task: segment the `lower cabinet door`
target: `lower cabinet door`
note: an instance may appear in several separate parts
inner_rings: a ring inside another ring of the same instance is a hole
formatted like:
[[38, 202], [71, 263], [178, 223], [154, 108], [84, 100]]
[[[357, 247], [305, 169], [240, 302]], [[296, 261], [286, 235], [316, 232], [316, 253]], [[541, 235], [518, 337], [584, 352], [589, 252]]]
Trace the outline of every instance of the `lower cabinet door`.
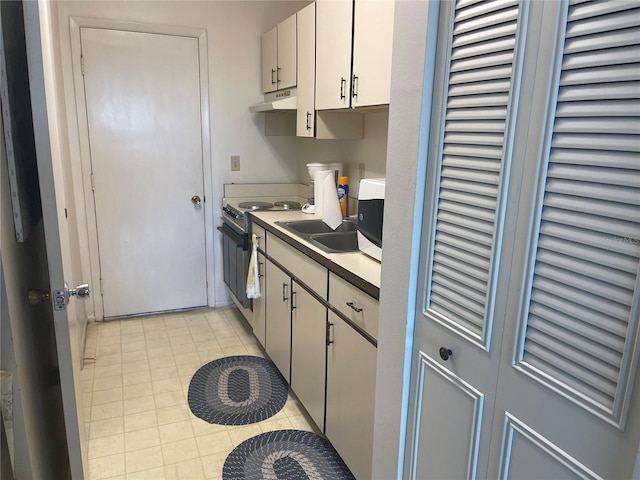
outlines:
[[292, 285], [292, 348], [291, 371], [291, 386], [296, 395], [319, 428], [324, 430], [325, 398], [326, 348], [326, 321], [327, 309], [310, 294], [294, 281]]
[[259, 277], [259, 284], [261, 295], [259, 298], [253, 299], [253, 319], [252, 326], [254, 334], [264, 349], [267, 346], [265, 341], [266, 335], [266, 293], [265, 286], [266, 282], [265, 271], [265, 257], [259, 252], [257, 256]]
[[268, 260], [266, 260], [266, 296], [268, 300], [266, 304], [266, 343], [265, 350], [287, 381], [290, 382], [291, 335], [291, 311], [290, 307], [291, 281], [290, 277]]
[[329, 345], [327, 349], [327, 375], [326, 420], [325, 433], [356, 478], [363, 480], [371, 478], [375, 393], [376, 367], [377, 348], [331, 311], [329, 313]]

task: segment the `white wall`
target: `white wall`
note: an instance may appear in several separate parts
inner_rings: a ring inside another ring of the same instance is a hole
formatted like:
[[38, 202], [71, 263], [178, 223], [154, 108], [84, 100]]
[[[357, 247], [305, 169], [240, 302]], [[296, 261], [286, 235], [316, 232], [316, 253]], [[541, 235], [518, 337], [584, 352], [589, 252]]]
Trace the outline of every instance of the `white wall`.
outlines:
[[[384, 235], [385, 260], [382, 265], [380, 297], [378, 353], [376, 388], [376, 410], [374, 432], [373, 479], [401, 478], [398, 468], [402, 461], [406, 420], [406, 410], [409, 380], [406, 376], [406, 353], [411, 353], [417, 289], [417, 277], [426, 156], [426, 145], [421, 144], [421, 138], [428, 138], [431, 87], [429, 78], [433, 76], [433, 62], [425, 61], [430, 2], [406, 0], [395, 4], [393, 59], [387, 157]], [[435, 49], [430, 42], [430, 52]]]
[[[213, 200], [207, 205], [216, 225], [221, 210], [222, 184], [252, 182], [266, 183], [299, 181], [297, 145], [292, 137], [264, 137], [264, 115], [249, 114], [247, 107], [262, 100], [260, 81], [261, 77], [260, 38], [262, 33], [309, 3], [309, 1], [228, 1], [193, 2], [185, 1], [163, 2], [148, 1], [106, 2], [97, 1], [73, 2], [58, 2], [58, 14], [60, 41], [60, 56], [69, 125], [70, 150], [69, 157], [77, 193], [83, 192], [77, 180], [81, 171], [81, 165], [73, 79], [69, 22], [70, 16], [109, 19], [159, 25], [174, 25], [207, 29], [208, 49], [212, 180]], [[209, 299], [212, 305], [225, 303], [228, 297], [222, 280], [221, 242], [219, 236], [214, 243], [215, 278], [214, 297]], [[82, 207], [77, 211], [80, 228], [80, 242], [86, 250], [88, 243], [86, 236]], [[229, 166], [229, 155], [241, 155], [241, 172], [231, 172]], [[88, 263], [83, 255], [84, 265]]]

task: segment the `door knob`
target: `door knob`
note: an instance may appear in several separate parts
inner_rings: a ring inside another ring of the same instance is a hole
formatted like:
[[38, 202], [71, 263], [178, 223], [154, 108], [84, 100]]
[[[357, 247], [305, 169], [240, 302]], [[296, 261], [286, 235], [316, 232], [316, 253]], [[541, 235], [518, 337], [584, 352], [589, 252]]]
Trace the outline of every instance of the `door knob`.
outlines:
[[32, 289], [27, 291], [28, 303], [31, 305], [36, 305], [44, 301], [48, 301], [51, 296], [50, 292]]
[[193, 196], [192, 196], [191, 200], [194, 205], [200, 205], [201, 201], [201, 200], [200, 196], [196, 195], [195, 195]]
[[444, 347], [441, 347], [439, 350], [439, 354], [442, 360], [447, 361], [452, 355], [452, 350], [448, 349]]

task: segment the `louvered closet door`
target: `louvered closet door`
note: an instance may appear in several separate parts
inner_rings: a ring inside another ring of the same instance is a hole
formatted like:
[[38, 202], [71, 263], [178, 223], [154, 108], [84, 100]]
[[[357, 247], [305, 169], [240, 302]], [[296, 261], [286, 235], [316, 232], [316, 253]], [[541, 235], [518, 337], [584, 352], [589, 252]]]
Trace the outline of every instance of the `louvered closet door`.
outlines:
[[521, 235], [515, 251], [506, 327], [494, 422], [490, 478], [631, 478], [637, 450], [640, 426], [640, 394], [637, 365], [638, 357], [640, 238], [640, 13], [637, 2], [574, 2], [546, 6], [547, 25], [553, 27], [544, 36], [553, 40], [539, 56], [550, 60], [550, 69], [539, 68], [533, 101], [538, 107], [530, 121], [540, 126], [529, 131], [525, 160], [527, 169], [523, 186], [518, 228]]
[[518, 109], [518, 95], [522, 87], [521, 61], [525, 46], [523, 34], [527, 27], [529, 2], [499, 1], [486, 2], [471, 1], [443, 2], [440, 8], [434, 102], [431, 121], [420, 282], [423, 289], [416, 316], [412, 365], [411, 413], [405, 470], [412, 479], [483, 478], [486, 474], [503, 323], [494, 319], [496, 303], [506, 296], [508, 262], [501, 262], [505, 214], [508, 204], [512, 157], [512, 141]]

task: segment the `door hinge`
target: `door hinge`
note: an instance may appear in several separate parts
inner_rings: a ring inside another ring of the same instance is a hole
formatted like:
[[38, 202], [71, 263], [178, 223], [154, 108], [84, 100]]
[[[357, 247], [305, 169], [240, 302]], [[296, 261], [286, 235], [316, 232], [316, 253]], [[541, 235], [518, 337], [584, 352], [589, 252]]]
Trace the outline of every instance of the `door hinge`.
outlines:
[[81, 73], [84, 77], [85, 74], [85, 71], [84, 56], [81, 55], [80, 61], [81, 65]]
[[91, 173], [91, 187], [92, 191], [95, 191], [95, 178], [93, 173]]

